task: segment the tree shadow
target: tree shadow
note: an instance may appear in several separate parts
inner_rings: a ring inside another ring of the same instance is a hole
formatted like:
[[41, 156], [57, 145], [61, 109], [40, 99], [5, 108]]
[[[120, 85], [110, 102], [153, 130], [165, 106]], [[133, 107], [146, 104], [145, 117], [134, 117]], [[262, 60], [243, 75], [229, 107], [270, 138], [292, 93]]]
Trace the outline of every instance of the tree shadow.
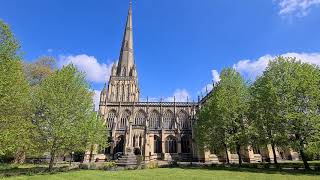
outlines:
[[314, 176], [318, 176], [320, 175], [320, 171], [312, 170], [291, 169], [271, 168], [253, 168], [230, 166], [228, 167], [224, 166], [209, 167], [211, 166], [202, 166], [198, 167], [190, 166], [179, 166], [177, 167], [169, 167], [171, 168], [190, 169], [188, 170], [197, 169], [205, 169], [211, 171], [209, 170], [223, 171], [242, 172], [251, 173], [255, 173], [272, 174], [291, 175], [297, 176], [310, 175]]
[[26, 168], [12, 167], [14, 168], [0, 170], [0, 177], [18, 176], [23, 175], [34, 175], [54, 173], [70, 171], [70, 170], [69, 166], [63, 166], [61, 167], [55, 167], [51, 170], [53, 171], [49, 171], [48, 167], [31, 167]]

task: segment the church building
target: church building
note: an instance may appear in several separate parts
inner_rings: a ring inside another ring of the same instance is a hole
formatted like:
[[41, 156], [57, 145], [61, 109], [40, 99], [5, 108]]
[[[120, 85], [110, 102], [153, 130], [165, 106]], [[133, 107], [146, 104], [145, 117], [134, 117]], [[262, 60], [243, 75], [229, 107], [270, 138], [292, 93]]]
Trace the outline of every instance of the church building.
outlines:
[[[198, 100], [198, 102], [168, 102], [160, 101], [158, 102], [140, 101], [140, 92], [137, 69], [135, 63], [132, 18], [132, 6], [130, 3], [118, 62], [113, 65], [108, 83], [103, 89], [100, 96], [99, 114], [105, 121], [106, 127], [110, 131], [109, 139], [110, 147], [106, 149], [100, 154], [96, 154], [95, 158], [103, 159], [128, 154], [132, 154], [141, 155], [145, 161], [156, 160], [154, 159], [169, 161], [173, 160], [182, 161], [201, 161], [224, 162], [226, 158], [224, 153], [204, 151], [200, 151], [196, 144], [195, 132], [193, 127], [196, 122], [196, 113], [205, 103], [208, 95]], [[253, 162], [272, 161], [272, 152], [270, 147], [266, 147], [261, 149], [256, 149], [251, 147], [242, 150], [244, 161]], [[279, 158], [288, 159], [296, 159], [300, 157], [290, 150], [280, 151], [276, 152]], [[238, 158], [236, 153], [229, 150], [230, 162], [237, 162]]]

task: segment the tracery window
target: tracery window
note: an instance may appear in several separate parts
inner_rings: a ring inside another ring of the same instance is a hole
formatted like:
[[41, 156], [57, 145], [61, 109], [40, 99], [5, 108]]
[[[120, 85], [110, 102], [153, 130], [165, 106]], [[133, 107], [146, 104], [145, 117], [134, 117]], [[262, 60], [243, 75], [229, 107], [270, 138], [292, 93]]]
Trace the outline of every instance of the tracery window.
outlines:
[[186, 112], [184, 111], [180, 111], [180, 113], [178, 115], [178, 120], [180, 124], [180, 128], [183, 129], [190, 129], [191, 125], [190, 126], [190, 121]]
[[134, 120], [134, 125], [137, 125], [141, 126], [145, 125], [146, 116], [145, 113], [141, 110], [139, 111], [138, 111]]
[[155, 110], [151, 112], [149, 120], [149, 127], [155, 129], [161, 128], [160, 127], [160, 114]]
[[106, 124], [108, 129], [112, 129], [113, 122], [115, 121], [116, 115], [116, 111], [114, 110], [110, 110], [112, 111], [109, 111], [107, 116], [107, 120]]
[[168, 110], [166, 111], [165, 112], [163, 116], [163, 122], [164, 128], [169, 129], [173, 129], [174, 127], [174, 116], [172, 112], [173, 111]]
[[129, 121], [130, 114], [131, 113], [127, 110], [123, 112], [121, 116], [120, 123], [119, 121], [118, 128], [121, 129], [125, 129], [126, 126], [128, 121]]

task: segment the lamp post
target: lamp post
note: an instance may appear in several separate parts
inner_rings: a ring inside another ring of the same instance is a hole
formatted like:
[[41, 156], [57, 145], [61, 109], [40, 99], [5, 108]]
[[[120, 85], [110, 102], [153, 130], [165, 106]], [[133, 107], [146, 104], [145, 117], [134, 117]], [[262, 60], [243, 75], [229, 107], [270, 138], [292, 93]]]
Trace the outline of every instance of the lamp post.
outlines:
[[71, 166], [71, 162], [73, 159], [74, 152], [72, 150], [71, 155], [69, 162], [69, 166]]

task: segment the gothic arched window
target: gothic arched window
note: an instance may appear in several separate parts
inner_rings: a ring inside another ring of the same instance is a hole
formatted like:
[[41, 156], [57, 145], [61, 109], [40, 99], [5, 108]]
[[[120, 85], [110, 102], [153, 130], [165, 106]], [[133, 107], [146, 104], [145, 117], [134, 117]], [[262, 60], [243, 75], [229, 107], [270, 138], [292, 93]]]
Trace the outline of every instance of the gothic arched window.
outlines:
[[108, 129], [112, 129], [113, 122], [115, 121], [116, 115], [116, 111], [114, 110], [110, 110], [107, 115], [107, 119], [106, 124]]
[[178, 120], [180, 124], [180, 128], [183, 129], [190, 129], [191, 126], [190, 123], [187, 113], [184, 111], [180, 111], [180, 113], [178, 115]]
[[169, 135], [166, 139], [166, 144], [165, 142], [166, 148], [166, 153], [177, 153], [177, 142], [175, 137], [171, 135]]
[[138, 111], [135, 117], [134, 121], [134, 125], [144, 126], [145, 124], [146, 117], [145, 113], [141, 110], [139, 111]]
[[130, 116], [130, 112], [127, 110], [123, 112], [121, 116], [120, 122], [118, 124], [118, 128], [121, 129], [125, 129], [128, 121], [129, 121]]
[[173, 111], [168, 110], [166, 111], [165, 112], [163, 116], [163, 122], [164, 128], [169, 129], [173, 129], [174, 127], [174, 116], [172, 112]]
[[127, 68], [123, 67], [122, 72], [121, 76], [122, 74], [122, 76], [126, 76], [126, 69]]
[[160, 114], [155, 110], [151, 112], [149, 120], [149, 127], [155, 129], [161, 128], [160, 127]]
[[162, 153], [162, 142], [160, 137], [156, 135], [154, 135], [154, 153]]

